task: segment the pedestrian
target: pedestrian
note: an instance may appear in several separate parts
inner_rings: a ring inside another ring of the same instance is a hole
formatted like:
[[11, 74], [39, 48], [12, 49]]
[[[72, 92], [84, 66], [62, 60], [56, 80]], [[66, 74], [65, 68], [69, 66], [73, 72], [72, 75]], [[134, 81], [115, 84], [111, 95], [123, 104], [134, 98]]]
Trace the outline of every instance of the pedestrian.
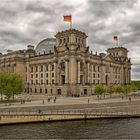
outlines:
[[48, 102], [50, 102], [50, 98], [48, 98]]
[[44, 100], [43, 99], [42, 104], [44, 104]]
[[122, 99], [123, 101], [123, 97], [122, 95]]
[[131, 97], [129, 97], [129, 101], [131, 102]]
[[89, 98], [88, 100], [88, 105], [89, 103]]
[[99, 95], [97, 95], [98, 100], [99, 102]]
[[41, 114], [41, 110], [39, 108], [38, 113]]
[[53, 100], [55, 104], [56, 100], [56, 99]]

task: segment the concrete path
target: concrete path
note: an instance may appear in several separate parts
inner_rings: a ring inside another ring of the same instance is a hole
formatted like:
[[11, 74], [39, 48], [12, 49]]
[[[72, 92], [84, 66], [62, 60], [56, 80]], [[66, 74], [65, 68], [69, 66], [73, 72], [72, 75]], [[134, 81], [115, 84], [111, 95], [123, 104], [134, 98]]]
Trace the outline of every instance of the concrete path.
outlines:
[[[103, 96], [101, 100], [98, 100], [97, 96], [81, 97], [56, 97], [56, 101], [54, 104], [53, 100], [54, 98], [53, 96], [49, 103], [48, 100], [48, 96], [44, 94], [45, 95], [21, 95], [17, 98], [24, 100], [31, 99], [31, 102], [25, 102], [25, 104], [21, 104], [20, 102], [16, 103], [11, 103], [13, 104], [9, 106], [5, 106], [5, 104], [0, 104], [0, 111], [23, 111], [36, 111], [40, 109], [45, 111], [52, 110], [91, 110], [95, 112], [140, 112], [140, 95], [135, 95], [137, 96], [131, 95], [130, 94], [128, 98], [124, 97], [123, 99], [117, 95], [113, 95], [111, 99], [109, 95], [108, 95], [104, 98]], [[131, 97], [131, 102], [129, 101], [129, 97]]]

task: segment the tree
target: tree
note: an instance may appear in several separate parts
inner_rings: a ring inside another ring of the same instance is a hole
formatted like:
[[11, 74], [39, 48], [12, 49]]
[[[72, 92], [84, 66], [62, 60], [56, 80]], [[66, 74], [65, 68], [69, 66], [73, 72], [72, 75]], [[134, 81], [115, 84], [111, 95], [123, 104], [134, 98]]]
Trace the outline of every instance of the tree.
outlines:
[[127, 94], [131, 92], [131, 86], [127, 85], [124, 85], [122, 88], [122, 93], [126, 95], [127, 98]]
[[112, 95], [115, 91], [115, 87], [113, 86], [109, 86], [107, 87], [107, 91], [110, 95], [110, 99]]
[[118, 86], [115, 88], [115, 92], [120, 94], [123, 93], [123, 90], [122, 86]]
[[136, 85], [131, 85], [131, 90], [132, 92], [136, 92], [138, 89]]
[[131, 81], [131, 85], [134, 86], [139, 90], [140, 90], [140, 81]]
[[14, 95], [17, 94], [21, 93], [22, 92], [24, 88], [24, 84], [22, 78], [19, 76], [21, 75], [13, 74], [11, 76], [11, 82], [13, 97], [13, 101], [14, 99]]
[[0, 85], [1, 99], [2, 102], [3, 97], [1, 96], [5, 95], [9, 101], [9, 99], [12, 95], [13, 97], [13, 101], [14, 99], [14, 95], [18, 93], [21, 93], [22, 92], [24, 88], [24, 84], [22, 78], [21, 79], [20, 75], [13, 73], [0, 73]]
[[0, 86], [1, 98], [1, 102], [3, 100], [3, 96], [5, 88], [5, 87], [8, 83], [8, 73], [0, 73]]
[[12, 88], [10, 84], [7, 84], [5, 87], [4, 91], [4, 95], [5, 95], [7, 100], [9, 101], [9, 100], [12, 95]]
[[96, 87], [95, 85], [95, 93], [101, 95], [106, 92], [105, 88], [101, 85], [97, 85]]

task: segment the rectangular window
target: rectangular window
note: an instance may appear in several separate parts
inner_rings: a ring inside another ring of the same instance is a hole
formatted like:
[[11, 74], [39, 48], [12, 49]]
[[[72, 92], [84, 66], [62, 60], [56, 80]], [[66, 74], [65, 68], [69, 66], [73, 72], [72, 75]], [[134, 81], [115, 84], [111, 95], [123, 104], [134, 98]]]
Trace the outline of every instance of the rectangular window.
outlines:
[[80, 75], [80, 84], [84, 83], [83, 82], [83, 75]]
[[48, 80], [46, 80], [46, 84], [48, 85]]
[[61, 75], [61, 84], [64, 85], [65, 83], [65, 75]]
[[33, 72], [33, 67], [31, 67], [31, 72]]
[[41, 84], [43, 84], [43, 80], [41, 80]]
[[43, 78], [43, 73], [41, 73], [41, 78]]
[[54, 73], [52, 73], [52, 77], [54, 77]]
[[61, 70], [63, 70], [64, 72], [65, 68], [65, 62], [62, 62], [61, 65]]
[[36, 71], [37, 73], [38, 71], [38, 66], [35, 67]]
[[38, 74], [36, 74], [36, 78], [38, 78]]
[[31, 78], [33, 78], [33, 74], [31, 74]]
[[93, 73], [93, 78], [95, 78], [95, 73]]
[[41, 73], [43, 70], [43, 65], [41, 65]]
[[48, 71], [48, 65], [46, 65], [46, 71]]
[[52, 79], [52, 84], [54, 84], [54, 79]]
[[98, 72], [100, 72], [100, 66], [98, 66]]
[[46, 73], [46, 77], [48, 77], [48, 73]]

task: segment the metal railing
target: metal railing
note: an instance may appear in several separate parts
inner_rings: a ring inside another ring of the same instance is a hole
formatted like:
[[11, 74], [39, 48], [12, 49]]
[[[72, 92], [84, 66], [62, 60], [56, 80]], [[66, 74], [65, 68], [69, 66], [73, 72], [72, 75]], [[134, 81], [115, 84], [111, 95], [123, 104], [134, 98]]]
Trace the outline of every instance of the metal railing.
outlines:
[[109, 117], [113, 116], [111, 117], [115, 116], [113, 117], [117, 116], [115, 117], [119, 116], [121, 117], [122, 116], [140, 116], [140, 112], [103, 112], [99, 111], [101, 112], [97, 111], [99, 112], [94, 111], [90, 110], [92, 111], [84, 110], [55, 110], [45, 111], [38, 110], [34, 111], [0, 111], [0, 116], [40, 116], [55, 115], [84, 115], [86, 114], [88, 116], [111, 116]]

